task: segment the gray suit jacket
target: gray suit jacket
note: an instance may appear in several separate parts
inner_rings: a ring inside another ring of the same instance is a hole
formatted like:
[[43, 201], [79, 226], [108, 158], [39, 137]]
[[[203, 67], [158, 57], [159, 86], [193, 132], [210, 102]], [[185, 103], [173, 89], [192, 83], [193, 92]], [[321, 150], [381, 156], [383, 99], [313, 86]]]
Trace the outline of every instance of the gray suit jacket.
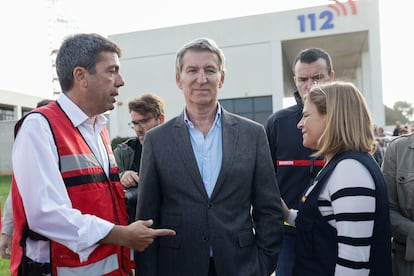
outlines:
[[184, 122], [183, 114], [147, 132], [144, 142], [140, 172], [140, 192], [137, 209], [137, 219], [154, 219], [154, 228], [170, 228], [175, 230], [178, 235], [171, 237], [160, 237], [142, 253], [136, 253], [137, 275], [187, 276], [207, 275], [210, 257], [210, 246], [213, 251], [216, 270], [218, 275], [235, 276], [259, 276], [270, 275], [274, 270], [281, 244], [283, 217], [280, 196], [267, 140], [263, 126], [252, 121], [222, 110], [222, 136], [223, 154], [221, 170], [211, 197], [207, 196], [192, 148], [188, 129]]

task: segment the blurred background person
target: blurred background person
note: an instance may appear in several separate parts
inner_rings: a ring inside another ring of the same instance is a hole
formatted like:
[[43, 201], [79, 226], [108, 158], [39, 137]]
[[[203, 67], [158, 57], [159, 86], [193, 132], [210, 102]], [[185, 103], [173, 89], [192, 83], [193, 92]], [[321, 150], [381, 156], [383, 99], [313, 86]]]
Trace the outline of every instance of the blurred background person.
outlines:
[[394, 130], [393, 131], [393, 136], [399, 136], [401, 131], [401, 126], [400, 121], [396, 121]]
[[164, 101], [158, 96], [152, 93], [146, 93], [135, 98], [128, 103], [128, 105], [131, 121], [127, 124], [135, 131], [136, 137], [129, 139], [123, 143], [119, 144], [114, 150], [114, 154], [120, 173], [120, 180], [125, 190], [129, 224], [135, 220], [137, 197], [139, 178], [139, 171], [141, 158], [142, 148], [146, 132], [156, 126], [163, 123], [165, 120], [164, 107]]
[[392, 229], [393, 271], [393, 276], [410, 276], [414, 275], [414, 204], [413, 206], [414, 194], [414, 134], [410, 134], [406, 136], [399, 136], [389, 143], [386, 149], [382, 169], [388, 189], [390, 212], [391, 225]]

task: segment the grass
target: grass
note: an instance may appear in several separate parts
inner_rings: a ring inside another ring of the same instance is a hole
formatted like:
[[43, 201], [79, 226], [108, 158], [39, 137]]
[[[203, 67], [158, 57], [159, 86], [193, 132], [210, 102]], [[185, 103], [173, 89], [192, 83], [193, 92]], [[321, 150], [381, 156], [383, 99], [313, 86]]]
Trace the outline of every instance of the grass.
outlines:
[[[11, 180], [11, 176], [9, 175], [5, 175], [7, 176], [0, 176], [0, 194], [1, 210], [3, 210], [3, 205], [5, 201], [10, 190]], [[0, 276], [6, 276], [10, 275], [10, 270], [9, 268], [10, 262], [8, 259], [4, 259], [0, 257]]]

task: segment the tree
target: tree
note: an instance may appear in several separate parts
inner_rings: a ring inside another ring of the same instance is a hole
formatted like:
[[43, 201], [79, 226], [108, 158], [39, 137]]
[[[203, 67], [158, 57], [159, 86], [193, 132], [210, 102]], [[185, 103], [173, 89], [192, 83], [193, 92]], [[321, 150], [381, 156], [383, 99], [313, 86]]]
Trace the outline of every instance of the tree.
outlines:
[[412, 104], [404, 101], [398, 101], [394, 103], [394, 110], [397, 110], [401, 112], [408, 120], [409, 122], [412, 117], [413, 113], [413, 109]]
[[385, 124], [388, 125], [394, 125], [396, 121], [400, 121], [403, 124], [405, 124], [409, 122], [409, 119], [403, 114], [401, 110], [395, 109], [395, 106], [393, 110], [385, 105], [384, 104], [385, 112]]

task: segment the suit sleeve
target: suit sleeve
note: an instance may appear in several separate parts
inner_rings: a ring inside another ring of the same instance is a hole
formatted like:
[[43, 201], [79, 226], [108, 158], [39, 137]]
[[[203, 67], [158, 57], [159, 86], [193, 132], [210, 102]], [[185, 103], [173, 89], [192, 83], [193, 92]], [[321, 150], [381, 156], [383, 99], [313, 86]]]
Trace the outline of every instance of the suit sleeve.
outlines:
[[283, 217], [280, 194], [277, 183], [268, 144], [264, 130], [259, 132], [256, 143], [257, 153], [253, 187], [252, 212], [255, 227], [256, 237], [256, 242], [259, 249], [259, 253], [261, 268], [263, 275], [270, 275], [274, 270], [281, 247], [283, 231]]
[[[155, 163], [155, 156], [151, 139], [151, 135], [146, 134], [141, 159], [142, 160], [140, 170], [140, 184], [138, 187], [138, 196], [136, 215], [136, 220], [143, 220], [152, 219], [154, 222], [152, 228], [159, 228], [160, 220], [160, 214], [159, 216], [161, 192], [158, 175]], [[136, 276], [147, 276], [158, 275], [157, 266], [158, 262], [157, 258], [158, 244], [158, 239], [155, 239], [153, 243], [143, 252], [135, 252], [136, 272]]]
[[274, 118], [270, 116], [266, 123], [265, 128], [268, 142], [272, 159], [274, 167], [275, 172], [277, 172], [277, 161], [276, 163], [277, 157], [277, 139], [276, 126], [276, 122]]

